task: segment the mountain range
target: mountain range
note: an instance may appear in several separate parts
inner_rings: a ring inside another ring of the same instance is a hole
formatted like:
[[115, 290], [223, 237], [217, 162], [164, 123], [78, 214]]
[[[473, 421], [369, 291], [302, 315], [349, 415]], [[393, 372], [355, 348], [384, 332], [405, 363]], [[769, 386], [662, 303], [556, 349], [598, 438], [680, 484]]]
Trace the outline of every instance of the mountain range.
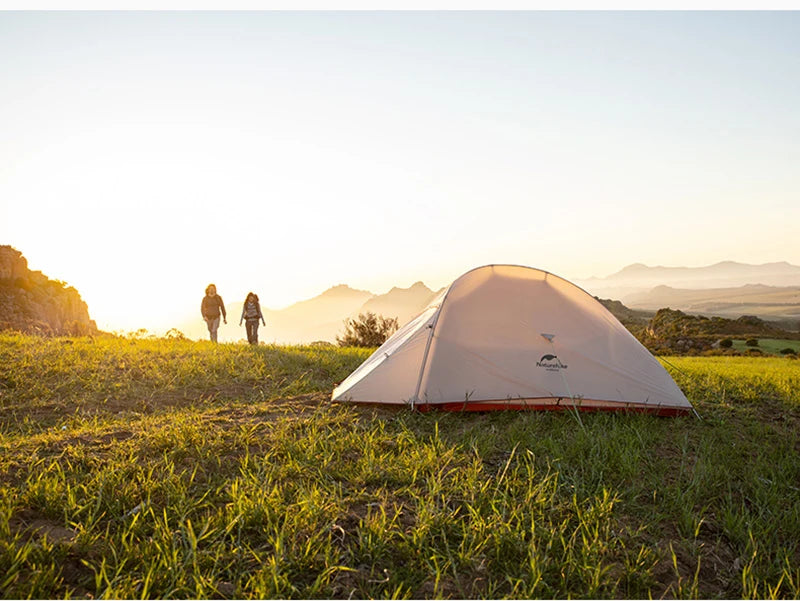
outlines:
[[[440, 291], [432, 291], [420, 281], [407, 288], [395, 287], [383, 294], [377, 295], [367, 291], [355, 289], [343, 284], [332, 287], [316, 297], [299, 302], [280, 310], [261, 309], [267, 324], [259, 329], [259, 340], [265, 342], [305, 344], [318, 341], [335, 342], [337, 335], [343, 334], [345, 320], [369, 311], [387, 317], [397, 317], [401, 325], [414, 317], [432, 301]], [[243, 304], [241, 301], [227, 304], [228, 324], [220, 326], [219, 341], [236, 341], [245, 337], [243, 326], [238, 326]], [[188, 337], [198, 339], [206, 338], [208, 334], [204, 322], [199, 318], [187, 321], [177, 328]]]
[[695, 314], [733, 318], [743, 315], [753, 315], [795, 330], [800, 319], [800, 267], [786, 262], [776, 262], [757, 265], [725, 261], [713, 265], [694, 268], [682, 267], [647, 266], [640, 263], [632, 264], [605, 278], [592, 278], [575, 282], [594, 295], [619, 300], [627, 307], [640, 310], [655, 310], [668, 307]]
[[691, 268], [682, 267], [647, 266], [640, 263], [632, 264], [613, 274], [604, 278], [593, 278], [573, 281], [595, 295], [618, 299], [624, 302], [628, 295], [645, 292], [657, 286], [666, 286], [679, 289], [715, 289], [734, 288], [757, 284], [776, 287], [800, 287], [800, 267], [786, 262], [776, 262], [757, 265], [725, 261], [708, 266]]
[[[619, 300], [631, 309], [652, 311], [665, 307], [703, 314], [736, 317], [745, 314], [781, 322], [800, 319], [800, 267], [784, 262], [755, 265], [727, 261], [704, 267], [649, 267], [639, 263], [630, 265], [607, 277], [573, 281], [590, 293], [601, 298]], [[394, 287], [381, 295], [342, 284], [332, 287], [316, 297], [302, 301], [280, 310], [263, 309], [267, 325], [260, 328], [259, 339], [265, 342], [287, 343], [334, 342], [344, 329], [344, 320], [368, 311], [388, 317], [397, 317], [401, 325], [412, 318], [429, 304], [441, 291], [431, 290], [421, 281], [407, 288]], [[228, 305], [229, 324], [220, 328], [220, 340], [233, 341], [244, 338], [244, 328], [237, 326], [243, 303], [237, 302]], [[178, 329], [191, 338], [207, 338], [207, 332], [200, 318], [183, 323]]]
[[[620, 319], [641, 326], [654, 311], [663, 308], [679, 309], [687, 313], [734, 318], [744, 315], [753, 315], [793, 330], [800, 330], [800, 267], [783, 262], [754, 265], [727, 261], [704, 267], [649, 267], [639, 263], [630, 265], [607, 277], [572, 281], [594, 296], [604, 299], [603, 303]], [[260, 329], [260, 340], [269, 343], [309, 343], [319, 341], [335, 342], [337, 335], [343, 334], [345, 320], [369, 311], [387, 317], [396, 317], [402, 326], [423, 309], [443, 290], [434, 291], [420, 281], [407, 288], [394, 287], [382, 294], [352, 288], [344, 284], [334, 286], [317, 296], [278, 310], [263, 308], [266, 325]], [[97, 328], [89, 316], [88, 308], [76, 290], [57, 280], [51, 280], [39, 272], [31, 272], [20, 252], [8, 246], [0, 246], [0, 327], [59, 334], [96, 332]], [[220, 341], [237, 341], [245, 338], [244, 327], [238, 325], [243, 303], [228, 300], [228, 324], [220, 327], [219, 336]], [[205, 324], [199, 316], [188, 316], [174, 327], [192, 339], [204, 339], [208, 336]]]

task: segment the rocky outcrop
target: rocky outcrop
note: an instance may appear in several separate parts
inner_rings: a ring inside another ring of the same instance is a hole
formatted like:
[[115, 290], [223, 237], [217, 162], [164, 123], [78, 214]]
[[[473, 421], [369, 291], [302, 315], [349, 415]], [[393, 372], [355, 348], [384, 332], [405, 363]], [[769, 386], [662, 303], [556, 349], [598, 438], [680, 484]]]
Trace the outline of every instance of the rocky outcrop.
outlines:
[[23, 277], [29, 272], [27, 262], [20, 252], [6, 245], [0, 246], [0, 281], [12, 280]]
[[27, 261], [20, 252], [10, 246], [2, 245], [0, 249], [0, 330], [11, 330], [48, 335], [90, 335], [98, 332], [95, 322], [90, 319], [87, 306], [76, 289], [68, 286], [63, 282], [50, 279], [39, 271], [32, 271], [28, 269]]

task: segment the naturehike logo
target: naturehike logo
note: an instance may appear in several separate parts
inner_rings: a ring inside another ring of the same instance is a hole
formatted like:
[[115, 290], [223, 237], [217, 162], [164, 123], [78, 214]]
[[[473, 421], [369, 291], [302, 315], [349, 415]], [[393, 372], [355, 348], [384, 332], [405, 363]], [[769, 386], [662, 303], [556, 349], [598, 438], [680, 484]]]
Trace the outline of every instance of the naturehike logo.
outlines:
[[536, 364], [536, 366], [542, 368], [546, 369], [546, 371], [557, 372], [561, 369], [566, 369], [569, 367], [560, 361], [556, 355], [550, 354], [544, 354], [541, 358]]

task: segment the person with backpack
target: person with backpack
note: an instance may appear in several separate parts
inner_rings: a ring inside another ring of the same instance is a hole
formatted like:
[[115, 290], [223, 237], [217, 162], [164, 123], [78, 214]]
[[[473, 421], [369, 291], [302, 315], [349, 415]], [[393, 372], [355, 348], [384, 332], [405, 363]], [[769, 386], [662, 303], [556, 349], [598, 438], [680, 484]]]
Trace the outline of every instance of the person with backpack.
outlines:
[[248, 342], [253, 345], [258, 345], [258, 334], [259, 320], [266, 326], [262, 313], [258, 297], [255, 293], [249, 292], [244, 303], [240, 320], [240, 327], [243, 320], [246, 322], [246, 329]]
[[222, 298], [216, 292], [216, 288], [214, 284], [209, 284], [205, 291], [205, 295], [201, 303], [201, 313], [207, 324], [210, 336], [211, 342], [217, 342], [217, 333], [221, 313], [224, 324], [227, 324], [226, 315], [226, 310]]

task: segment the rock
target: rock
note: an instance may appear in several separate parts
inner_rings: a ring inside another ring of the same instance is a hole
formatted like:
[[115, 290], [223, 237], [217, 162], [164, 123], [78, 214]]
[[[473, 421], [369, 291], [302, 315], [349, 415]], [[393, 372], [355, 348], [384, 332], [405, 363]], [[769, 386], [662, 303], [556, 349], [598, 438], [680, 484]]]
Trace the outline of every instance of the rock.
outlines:
[[20, 252], [8, 245], [0, 245], [0, 280], [14, 280], [18, 278], [22, 278], [28, 271], [27, 261]]
[[90, 318], [87, 305], [81, 298], [77, 290], [59, 281], [50, 279], [39, 271], [29, 271], [26, 260], [18, 250], [3, 244], [0, 248], [0, 330], [6, 329], [45, 335], [90, 335], [98, 332], [95, 322]]

